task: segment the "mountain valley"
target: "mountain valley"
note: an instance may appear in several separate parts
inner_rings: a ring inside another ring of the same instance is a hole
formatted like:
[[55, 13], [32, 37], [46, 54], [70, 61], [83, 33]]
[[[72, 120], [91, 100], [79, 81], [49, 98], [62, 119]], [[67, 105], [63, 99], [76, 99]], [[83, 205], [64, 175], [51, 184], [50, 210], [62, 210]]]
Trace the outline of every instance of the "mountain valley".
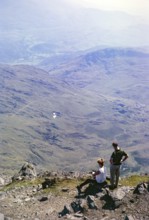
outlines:
[[0, 121], [1, 145], [0, 149], [1, 161], [1, 170], [14, 171], [25, 161], [32, 162], [41, 169], [77, 170], [81, 171], [94, 169], [97, 157], [104, 157], [106, 161], [106, 165], [109, 166], [109, 158], [113, 150], [111, 144], [113, 140], [117, 140], [122, 148], [128, 152], [129, 156], [129, 160], [122, 166], [123, 174], [134, 172], [147, 172], [149, 167], [148, 158], [149, 122], [148, 124], [149, 105], [148, 101], [149, 81], [148, 73], [149, 65], [149, 54], [134, 48], [106, 48], [104, 49], [92, 50], [76, 54], [68, 59], [65, 57], [59, 61], [59, 57], [55, 57], [55, 66], [50, 59], [40, 66], [18, 65], [0, 65], [0, 84], [1, 90]]

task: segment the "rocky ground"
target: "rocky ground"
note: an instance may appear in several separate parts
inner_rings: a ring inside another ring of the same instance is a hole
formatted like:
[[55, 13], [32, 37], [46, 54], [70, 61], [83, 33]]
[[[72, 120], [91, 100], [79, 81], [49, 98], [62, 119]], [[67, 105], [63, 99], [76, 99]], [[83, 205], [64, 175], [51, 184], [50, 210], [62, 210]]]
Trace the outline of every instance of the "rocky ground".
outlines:
[[[76, 189], [77, 184], [85, 178], [84, 175], [73, 172], [62, 174], [54, 172], [50, 173], [48, 172], [37, 174], [33, 166], [26, 163], [17, 174], [11, 178], [3, 176], [0, 179], [1, 186], [0, 191], [0, 220], [56, 220], [60, 219], [62, 220], [66, 219], [73, 220], [143, 220], [149, 220], [149, 212], [148, 214], [149, 206], [149, 181], [142, 182], [135, 186], [120, 186], [116, 189], [112, 190], [109, 189], [108, 184], [104, 189], [100, 190], [91, 185], [83, 189], [85, 190], [79, 195]], [[147, 174], [145, 179], [148, 179]]]

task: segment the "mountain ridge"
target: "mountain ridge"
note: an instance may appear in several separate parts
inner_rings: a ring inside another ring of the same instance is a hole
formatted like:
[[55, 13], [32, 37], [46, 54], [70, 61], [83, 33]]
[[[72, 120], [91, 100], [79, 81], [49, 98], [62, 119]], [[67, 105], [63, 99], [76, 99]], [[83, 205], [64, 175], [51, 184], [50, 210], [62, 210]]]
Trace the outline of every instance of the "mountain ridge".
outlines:
[[[8, 0], [4, 3], [0, 2], [0, 9], [1, 15], [0, 19], [1, 31], [0, 30], [1, 37], [0, 41], [1, 45], [1, 49], [0, 58], [1, 62], [14, 64], [17, 63], [27, 63], [36, 65], [40, 63], [50, 56], [75, 52], [81, 50], [86, 50], [98, 46], [115, 46], [126, 47], [131, 46], [136, 47], [149, 45], [148, 37], [146, 33], [149, 27], [141, 18], [127, 14], [123, 12], [115, 11], [116, 12], [85, 8], [68, 1], [61, 1], [58, 3], [55, 1], [48, 1], [44, 0], [41, 4], [40, 0], [32, 1], [34, 0], [24, 1], [25, 0], [13, 2]], [[26, 16], [26, 11], [29, 14]]]

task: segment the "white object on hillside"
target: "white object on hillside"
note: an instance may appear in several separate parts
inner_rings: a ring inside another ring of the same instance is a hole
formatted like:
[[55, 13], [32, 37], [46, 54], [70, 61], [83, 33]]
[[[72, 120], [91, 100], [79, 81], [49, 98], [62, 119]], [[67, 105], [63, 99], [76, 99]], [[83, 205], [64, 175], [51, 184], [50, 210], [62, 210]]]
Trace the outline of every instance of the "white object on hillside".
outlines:
[[57, 117], [56, 113], [53, 113], [53, 118], [55, 119]]

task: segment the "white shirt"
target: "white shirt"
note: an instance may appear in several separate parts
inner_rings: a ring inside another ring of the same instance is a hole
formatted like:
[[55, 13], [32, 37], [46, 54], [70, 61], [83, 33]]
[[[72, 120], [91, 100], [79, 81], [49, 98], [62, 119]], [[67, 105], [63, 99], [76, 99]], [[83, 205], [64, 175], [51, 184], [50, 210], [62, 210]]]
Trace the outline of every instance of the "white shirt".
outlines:
[[99, 183], [104, 183], [102, 182], [106, 181], [106, 169], [103, 165], [103, 167], [100, 167], [99, 170], [100, 174], [96, 175], [96, 181]]

